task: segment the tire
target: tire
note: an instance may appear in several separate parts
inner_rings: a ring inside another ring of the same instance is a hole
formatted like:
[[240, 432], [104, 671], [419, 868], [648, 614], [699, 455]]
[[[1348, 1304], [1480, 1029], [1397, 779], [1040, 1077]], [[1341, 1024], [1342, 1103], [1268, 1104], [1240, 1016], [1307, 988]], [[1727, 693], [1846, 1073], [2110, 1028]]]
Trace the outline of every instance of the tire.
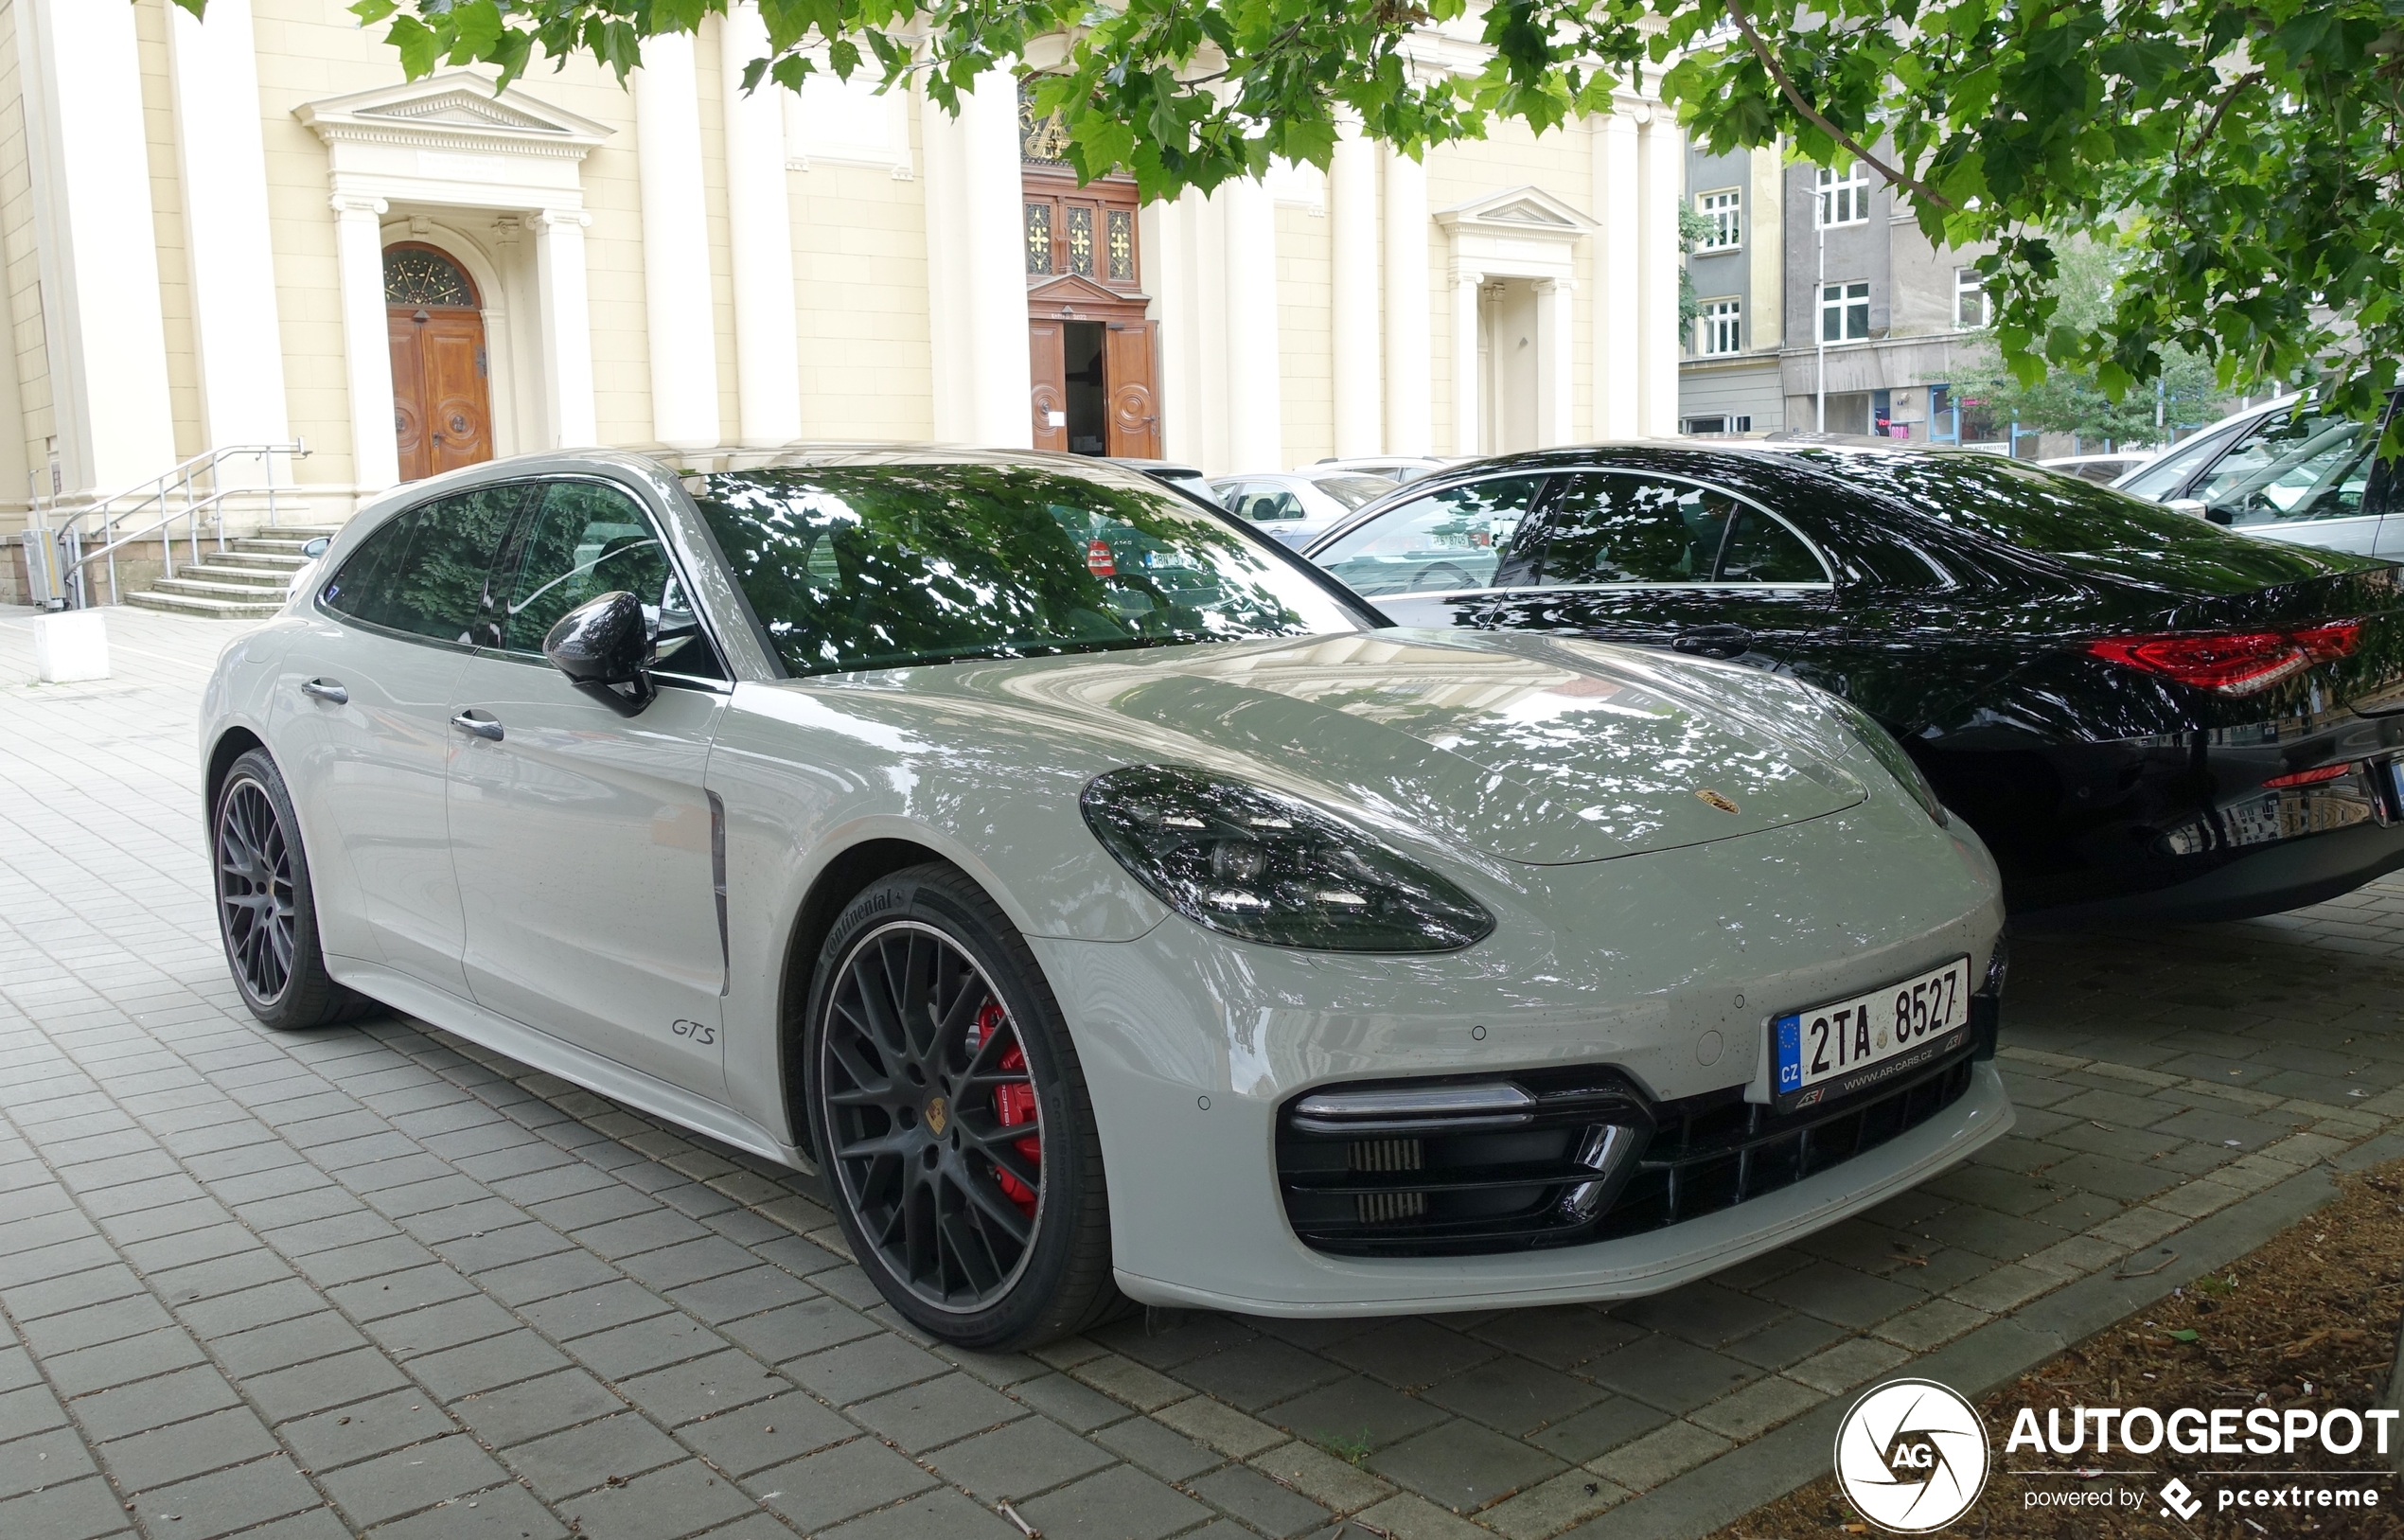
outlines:
[[234, 981], [251, 1013], [263, 1024], [278, 1030], [301, 1030], [350, 1020], [372, 1009], [374, 1003], [333, 982], [322, 956], [307, 858], [288, 791], [272, 755], [256, 748], [235, 760], [219, 789], [210, 821], [213, 890], [222, 943]]
[[954, 867], [929, 863], [883, 877], [853, 899], [837, 920], [816, 964], [803, 1032], [804, 1089], [813, 1143], [841, 1226], [861, 1266], [893, 1306], [922, 1332], [965, 1349], [1017, 1350], [1094, 1327], [1126, 1307], [1113, 1282], [1105, 1167], [1083, 1071], [1055, 1000], [1024, 941], [992, 899]]

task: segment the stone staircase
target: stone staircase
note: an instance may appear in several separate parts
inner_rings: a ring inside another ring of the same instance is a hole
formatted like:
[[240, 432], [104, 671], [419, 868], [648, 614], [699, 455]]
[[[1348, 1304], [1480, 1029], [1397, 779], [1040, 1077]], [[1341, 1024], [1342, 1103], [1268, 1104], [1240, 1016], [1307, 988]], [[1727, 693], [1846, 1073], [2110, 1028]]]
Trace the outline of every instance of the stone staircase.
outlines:
[[174, 576], [158, 579], [150, 590], [126, 595], [128, 605], [170, 612], [221, 618], [267, 618], [281, 611], [292, 575], [309, 560], [301, 552], [307, 540], [334, 534], [338, 526], [287, 526], [230, 540], [224, 552], [206, 551], [200, 566], [179, 566]]

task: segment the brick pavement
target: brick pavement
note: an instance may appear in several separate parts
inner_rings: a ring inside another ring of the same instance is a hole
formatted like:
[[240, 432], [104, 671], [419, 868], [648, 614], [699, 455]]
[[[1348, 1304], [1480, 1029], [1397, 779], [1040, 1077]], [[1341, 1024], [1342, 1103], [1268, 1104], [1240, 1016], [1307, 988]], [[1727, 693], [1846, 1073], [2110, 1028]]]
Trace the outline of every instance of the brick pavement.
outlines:
[[2404, 1123], [2404, 881], [2275, 920], [2156, 935], [2024, 939], [2006, 1012], [2005, 1056], [2022, 1125], [1974, 1162], [1818, 1237], [1669, 1296], [1619, 1305], [1328, 1323], [1158, 1313], [1022, 1357], [955, 1354], [902, 1330], [845, 1254], [813, 1180], [681, 1134], [564, 1083], [401, 1018], [305, 1036], [262, 1032], [227, 983], [206, 900], [191, 734], [198, 684], [231, 625], [112, 611], [118, 677], [93, 686], [34, 687], [22, 610], [0, 614], [0, 1536], [1016, 1536], [999, 1501], [1054, 1538], [1322, 1534], [1343, 1513], [1405, 1537], [1608, 1531], [1654, 1488], [2096, 1270], [2168, 1253], [2185, 1227]]

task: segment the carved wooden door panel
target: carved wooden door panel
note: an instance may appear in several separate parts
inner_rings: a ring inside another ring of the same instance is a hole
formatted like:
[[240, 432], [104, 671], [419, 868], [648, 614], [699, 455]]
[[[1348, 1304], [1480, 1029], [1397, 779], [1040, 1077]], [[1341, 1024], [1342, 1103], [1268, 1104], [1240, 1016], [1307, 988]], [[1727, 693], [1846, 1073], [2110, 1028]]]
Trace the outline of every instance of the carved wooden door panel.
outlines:
[[1105, 369], [1108, 384], [1108, 454], [1115, 456], [1156, 458], [1161, 454], [1158, 394], [1155, 380], [1153, 325], [1147, 322], [1113, 323], [1107, 328]]
[[1031, 399], [1033, 448], [1040, 451], [1066, 451], [1069, 446], [1064, 327], [1057, 320], [1034, 320], [1030, 322]]
[[457, 264], [434, 247], [404, 242], [384, 253], [389, 343], [394, 388], [395, 428], [401, 480], [413, 480], [491, 459], [493, 450], [485, 327], [475, 290]]

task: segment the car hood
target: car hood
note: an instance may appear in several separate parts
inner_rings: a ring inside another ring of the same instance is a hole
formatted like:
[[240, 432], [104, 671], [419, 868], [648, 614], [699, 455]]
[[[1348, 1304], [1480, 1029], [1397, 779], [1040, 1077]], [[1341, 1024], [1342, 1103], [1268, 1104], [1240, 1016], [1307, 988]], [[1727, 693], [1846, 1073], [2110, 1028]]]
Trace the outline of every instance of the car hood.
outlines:
[[946, 666], [877, 676], [881, 685], [1039, 719], [1047, 735], [1076, 734], [1118, 764], [1185, 761], [1413, 827], [1438, 842], [1522, 862], [1552, 864], [1600, 859], [1749, 834], [1831, 813], [1864, 799], [1864, 787], [1776, 718], [1809, 700], [1799, 687], [1752, 688], [1661, 655], [1553, 638], [1388, 631]]

